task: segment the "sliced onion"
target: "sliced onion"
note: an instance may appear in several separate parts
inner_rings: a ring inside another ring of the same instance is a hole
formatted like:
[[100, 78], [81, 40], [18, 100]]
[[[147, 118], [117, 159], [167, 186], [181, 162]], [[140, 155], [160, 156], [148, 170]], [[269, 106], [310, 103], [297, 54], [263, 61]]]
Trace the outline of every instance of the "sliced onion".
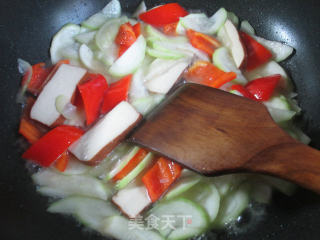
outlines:
[[22, 85], [17, 95], [16, 100], [17, 103], [23, 104], [25, 103], [25, 99], [24, 96], [31, 79], [32, 75], [32, 67], [29, 63], [22, 59], [18, 58], [17, 62], [18, 64], [18, 70], [24, 77], [27, 73], [27, 77], [28, 77], [24, 84], [25, 85]]

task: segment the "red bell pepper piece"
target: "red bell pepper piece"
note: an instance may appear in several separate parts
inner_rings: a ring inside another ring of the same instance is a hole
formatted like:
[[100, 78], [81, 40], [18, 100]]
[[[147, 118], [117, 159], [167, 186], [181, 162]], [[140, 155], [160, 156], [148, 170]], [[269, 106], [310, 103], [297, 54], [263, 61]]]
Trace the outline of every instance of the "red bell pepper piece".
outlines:
[[105, 77], [100, 74], [90, 74], [89, 79], [88, 81], [80, 85], [78, 85], [78, 89], [80, 93], [84, 107], [86, 118], [87, 125], [89, 125], [95, 121], [98, 117], [100, 112], [99, 111], [103, 100], [104, 94], [108, 87], [107, 81], [106, 81]]
[[188, 29], [187, 32], [187, 36], [192, 46], [206, 53], [211, 57], [215, 50], [217, 48], [221, 46], [220, 42], [214, 38], [205, 34], [195, 31], [191, 29]]
[[188, 12], [182, 7], [177, 3], [169, 3], [152, 9], [139, 15], [139, 18], [143, 21], [149, 24], [156, 26], [162, 26], [179, 21], [179, 18], [188, 15]]
[[256, 79], [247, 83], [245, 87], [249, 93], [255, 97], [257, 101], [265, 101], [269, 100], [278, 84], [281, 78], [281, 74], [277, 74], [273, 75]]
[[194, 63], [192, 67], [190, 67], [186, 75], [186, 79], [189, 81], [194, 82], [208, 86], [216, 88], [220, 87], [226, 83], [231, 81], [235, 79], [237, 75], [233, 72], [229, 72], [227, 73], [221, 70], [209, 62], [205, 61], [198, 61]]
[[42, 133], [36, 126], [31, 123], [32, 122], [26, 119], [27, 118], [22, 118], [20, 122], [19, 131], [20, 134], [27, 139], [28, 142], [32, 144], [36, 142], [36, 141], [40, 139], [43, 134]]
[[77, 140], [83, 135], [84, 131], [75, 127], [62, 125], [55, 128], [50, 131], [42, 137], [29, 148], [22, 156], [24, 158], [35, 162], [44, 167], [48, 167], [62, 155], [68, 148], [71, 144]]
[[240, 35], [243, 42], [247, 51], [246, 68], [249, 71], [254, 69], [269, 61], [272, 57], [272, 56], [271, 52], [262, 45], [259, 43], [249, 35], [243, 32], [240, 32]]
[[101, 109], [101, 113], [104, 114], [108, 112], [113, 109], [116, 105], [122, 101], [126, 101], [128, 97], [128, 94], [132, 77], [132, 75], [131, 74], [124, 77], [118, 81], [114, 83], [110, 84], [109, 88], [106, 91], [104, 96], [103, 103]]
[[[42, 87], [42, 86], [50, 72], [50, 69], [45, 67], [45, 63], [39, 63], [32, 66], [32, 75], [27, 87], [28, 91], [36, 95], [39, 93]], [[29, 75], [29, 73], [26, 73], [23, 78], [22, 81], [22, 86], [24, 86], [25, 85]]]
[[118, 33], [115, 39], [115, 43], [119, 45], [125, 45], [129, 46], [133, 44], [134, 43], [136, 39], [136, 35], [132, 26], [129, 22], [122, 24], [119, 29]]
[[171, 36], [175, 36], [177, 35], [176, 30], [178, 23], [179, 22], [175, 22], [173, 23], [167, 24], [163, 26], [163, 32], [167, 35]]
[[232, 85], [231, 88], [233, 90], [235, 90], [239, 92], [239, 94], [240, 92], [242, 96], [256, 101], [256, 98], [243, 86], [239, 84], [234, 84], [236, 85]]
[[138, 38], [141, 33], [141, 23], [139, 23], [141, 22], [137, 23], [132, 27], [134, 31], [136, 38]]
[[56, 160], [55, 164], [55, 168], [61, 172], [64, 172], [67, 167], [69, 160], [69, 155], [68, 151], [66, 151]]
[[160, 157], [150, 170], [148, 170], [146, 174], [142, 177], [142, 180], [147, 189], [148, 193], [149, 196], [152, 202], [154, 202], [158, 200], [175, 180], [181, 175], [182, 167], [178, 164], [170, 160], [163, 157]]
[[128, 164], [118, 173], [113, 177], [113, 181], [116, 181], [120, 180], [129, 174], [144, 158], [148, 153], [145, 149], [140, 149], [134, 156], [133, 158], [129, 160]]
[[223, 86], [225, 84], [233, 80], [237, 77], [236, 73], [232, 72], [226, 72], [223, 74], [213, 82], [210, 86], [215, 88], [219, 88]]
[[[115, 43], [119, 46], [119, 50], [118, 55], [120, 57], [136, 40], [136, 34], [132, 25], [128, 22], [129, 23], [122, 24], [119, 29], [118, 33], [115, 39]], [[137, 26], [136, 28], [138, 28]]]

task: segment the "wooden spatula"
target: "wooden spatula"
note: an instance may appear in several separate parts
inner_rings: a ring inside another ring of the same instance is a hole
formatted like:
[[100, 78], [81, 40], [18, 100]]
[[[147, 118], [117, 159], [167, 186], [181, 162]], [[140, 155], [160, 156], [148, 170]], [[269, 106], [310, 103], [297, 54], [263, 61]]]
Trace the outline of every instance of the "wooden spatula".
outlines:
[[280, 177], [294, 182], [304, 187], [320, 193], [320, 152], [296, 141], [288, 135], [274, 122], [263, 104], [219, 90], [195, 84], [185, 84], [172, 94], [159, 108], [155, 109], [131, 135], [128, 140], [133, 142], [171, 159], [195, 171], [205, 175], [212, 175], [237, 172], [249, 172], [264, 173]]

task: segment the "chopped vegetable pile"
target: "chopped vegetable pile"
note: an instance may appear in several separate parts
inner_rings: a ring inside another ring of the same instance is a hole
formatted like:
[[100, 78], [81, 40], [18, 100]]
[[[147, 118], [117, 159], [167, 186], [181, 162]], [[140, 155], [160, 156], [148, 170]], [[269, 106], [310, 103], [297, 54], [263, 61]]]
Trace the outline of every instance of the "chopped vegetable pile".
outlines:
[[53, 213], [71, 214], [83, 224], [107, 236], [122, 240], [137, 239], [189, 239], [200, 235], [211, 229], [216, 230], [234, 223], [243, 212], [253, 202], [264, 204], [270, 203], [273, 188], [291, 196], [295, 185], [275, 178], [252, 174], [232, 174], [216, 177], [204, 177], [186, 169], [171, 160], [125, 142], [126, 135], [157, 105], [163, 100], [175, 85], [184, 82], [191, 82], [219, 89], [260, 102], [267, 107], [273, 119], [290, 135], [307, 145], [310, 140], [293, 122], [295, 116], [300, 113], [290, 79], [278, 62], [286, 59], [293, 53], [293, 48], [282, 43], [270, 41], [257, 36], [248, 21], [242, 21], [233, 13], [221, 8], [212, 16], [188, 10], [177, 3], [168, 3], [148, 10], [143, 1], [132, 16], [121, 15], [121, 7], [118, 0], [111, 0], [103, 9], [78, 25], [70, 23], [65, 25], [53, 38], [50, 50], [52, 66], [46, 66], [43, 62], [31, 65], [23, 60], [18, 60], [19, 70], [23, 75], [18, 101], [25, 104], [18, 132], [31, 144], [21, 157], [41, 167], [32, 177], [39, 193], [56, 199], [47, 210]]

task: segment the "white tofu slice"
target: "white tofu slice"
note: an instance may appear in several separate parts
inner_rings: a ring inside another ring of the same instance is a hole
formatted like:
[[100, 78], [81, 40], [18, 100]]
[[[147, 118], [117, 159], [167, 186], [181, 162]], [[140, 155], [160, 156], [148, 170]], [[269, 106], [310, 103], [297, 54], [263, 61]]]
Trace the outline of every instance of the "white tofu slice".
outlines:
[[148, 195], [146, 187], [143, 184], [139, 185], [135, 184], [131, 184], [131, 185], [121, 190], [116, 194], [112, 197], [112, 199], [113, 203], [119, 207], [122, 212], [130, 218], [134, 218], [136, 217], [146, 208], [152, 203]]
[[91, 161], [94, 163], [98, 161], [103, 159], [107, 153], [111, 151], [113, 147], [117, 145], [120, 140], [125, 137], [126, 133], [134, 127], [137, 122], [141, 119], [141, 115], [126, 101], [123, 101], [101, 119], [78, 140], [72, 144], [69, 148], [70, 152], [76, 156], [79, 160], [88, 162]]
[[166, 94], [172, 87], [176, 82], [184, 70], [186, 69], [190, 62], [191, 61], [187, 60], [185, 61], [177, 61], [177, 63], [171, 67], [165, 72], [154, 77], [145, 83], [145, 86], [152, 92], [163, 94]]
[[85, 69], [65, 64], [62, 64], [55, 73], [50, 80], [45, 86], [38, 97], [31, 110], [30, 117], [50, 127], [60, 116], [60, 114], [57, 110], [55, 104], [56, 98], [60, 95], [64, 96], [69, 103], [73, 95], [77, 85], [87, 72]]

